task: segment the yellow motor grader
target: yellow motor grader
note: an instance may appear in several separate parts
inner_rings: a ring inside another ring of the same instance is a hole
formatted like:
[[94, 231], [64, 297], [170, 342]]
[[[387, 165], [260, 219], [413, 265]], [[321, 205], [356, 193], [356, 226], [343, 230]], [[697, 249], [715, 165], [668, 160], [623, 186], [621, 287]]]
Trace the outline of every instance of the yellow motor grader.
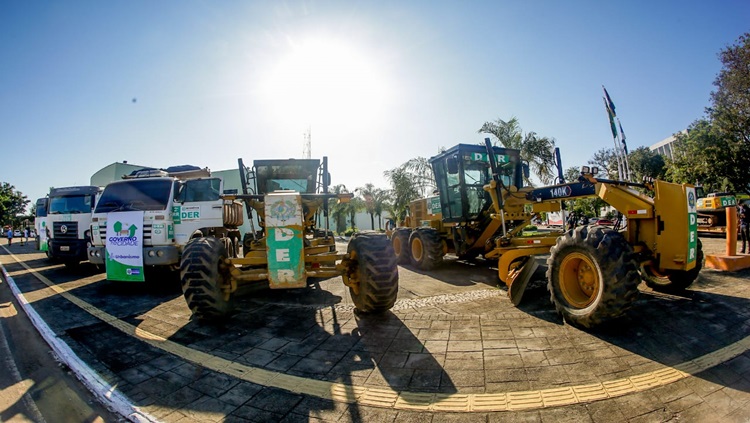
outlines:
[[[184, 296], [194, 316], [203, 320], [223, 319], [231, 314], [236, 293], [241, 286], [251, 284], [262, 285], [272, 289], [307, 288], [307, 278], [328, 278], [341, 276], [350, 293], [356, 309], [364, 313], [378, 313], [391, 309], [396, 300], [398, 288], [398, 270], [391, 244], [384, 234], [368, 233], [355, 234], [349, 242], [346, 253], [338, 253], [332, 233], [328, 228], [328, 204], [330, 200], [347, 201], [352, 198], [352, 194], [329, 193], [330, 178], [326, 156], [322, 162], [317, 159], [255, 160], [252, 169], [246, 168], [240, 158], [239, 163], [242, 193], [221, 195], [225, 209], [242, 209], [243, 201], [252, 227], [244, 236], [241, 249], [236, 240], [221, 236], [201, 235], [190, 240], [183, 252], [180, 265], [181, 282]], [[318, 214], [323, 214], [324, 228], [317, 228]], [[256, 216], [259, 227], [255, 228]], [[234, 227], [242, 225], [241, 220]]]
[[[460, 144], [430, 159], [438, 190], [437, 197], [415, 201], [410, 206], [410, 214], [404, 225], [395, 229], [391, 236], [392, 245], [400, 263], [426, 270], [436, 267], [449, 251], [466, 260], [480, 255], [489, 260], [497, 260], [499, 279], [507, 285], [510, 300], [517, 306], [537, 265], [534, 256], [550, 254], [547, 260], [547, 289], [558, 312], [571, 324], [591, 328], [619, 316], [631, 306], [638, 293], [637, 287], [642, 280], [655, 290], [667, 291], [684, 290], [695, 280], [702, 266], [703, 255], [697, 233], [696, 193], [692, 185], [681, 185], [656, 180], [639, 184], [599, 178], [597, 168], [583, 167], [578, 181], [537, 188], [523, 186], [524, 176], [528, 177], [528, 166], [520, 160], [520, 151], [493, 146], [488, 138], [483, 145]], [[531, 236], [524, 236], [522, 230], [543, 212], [556, 212], [562, 209], [563, 201], [598, 196], [625, 216], [626, 224], [621, 228], [588, 225], [565, 231], [537, 232]], [[644, 188], [654, 196], [644, 194], [634, 188]]]

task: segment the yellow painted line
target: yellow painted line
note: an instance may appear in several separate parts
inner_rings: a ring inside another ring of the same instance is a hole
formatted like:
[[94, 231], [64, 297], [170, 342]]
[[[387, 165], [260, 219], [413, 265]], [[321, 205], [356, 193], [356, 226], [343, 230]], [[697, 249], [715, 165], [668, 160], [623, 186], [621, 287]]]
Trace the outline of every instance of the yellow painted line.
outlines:
[[232, 376], [242, 380], [269, 387], [278, 388], [292, 392], [339, 402], [405, 410], [456, 412], [493, 412], [530, 410], [579, 404], [623, 396], [667, 385], [708, 369], [740, 355], [750, 348], [750, 336], [713, 352], [673, 367], [665, 366], [658, 370], [615, 380], [591, 384], [538, 390], [477, 394], [450, 394], [398, 391], [385, 387], [354, 386], [336, 382], [323, 381], [285, 374], [234, 362], [184, 346], [129, 324], [93, 306], [68, 292], [72, 287], [59, 287], [11, 254], [13, 258], [52, 290], [94, 316], [126, 334], [137, 338], [155, 347], [206, 368]]

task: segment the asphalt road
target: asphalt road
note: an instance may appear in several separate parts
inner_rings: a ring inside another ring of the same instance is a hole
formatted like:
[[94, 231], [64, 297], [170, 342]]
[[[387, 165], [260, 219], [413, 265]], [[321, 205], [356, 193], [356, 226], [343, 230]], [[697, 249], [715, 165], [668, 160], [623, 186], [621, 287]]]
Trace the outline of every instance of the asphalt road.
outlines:
[[91, 392], [78, 381], [69, 371], [66, 365], [59, 363], [21, 307], [4, 280], [0, 280], [0, 422], [111, 422], [124, 421], [119, 415], [112, 413], [95, 400]]

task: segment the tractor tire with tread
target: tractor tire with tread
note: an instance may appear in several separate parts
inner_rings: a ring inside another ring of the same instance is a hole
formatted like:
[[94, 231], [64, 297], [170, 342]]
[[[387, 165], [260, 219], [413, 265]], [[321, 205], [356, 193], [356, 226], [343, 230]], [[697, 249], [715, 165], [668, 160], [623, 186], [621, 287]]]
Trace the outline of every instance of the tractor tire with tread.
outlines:
[[180, 277], [183, 293], [187, 303], [196, 318], [204, 320], [220, 320], [228, 317], [233, 309], [233, 303], [231, 299], [225, 300], [221, 286], [229, 276], [227, 269], [223, 269], [223, 261], [228, 255], [222, 240], [211, 237], [193, 239], [186, 246], [183, 252], [180, 267]]
[[422, 270], [432, 270], [442, 263], [444, 254], [444, 250], [443, 241], [438, 231], [431, 228], [418, 228], [410, 234], [409, 243], [409, 247], [412, 265]]
[[394, 253], [397, 257], [397, 262], [402, 265], [411, 263], [411, 257], [409, 245], [409, 237], [412, 231], [408, 228], [396, 228], [391, 237], [391, 242]]
[[354, 268], [349, 271], [349, 277], [359, 283], [357, 292], [350, 286], [349, 291], [356, 308], [360, 313], [382, 313], [392, 308], [396, 301], [398, 290], [398, 272], [397, 259], [390, 242], [386, 236], [381, 234], [359, 234], [352, 238], [348, 245], [347, 250], [353, 260]]
[[702, 243], [699, 238], [697, 242], [696, 266], [692, 269], [687, 271], [669, 271], [662, 274], [656, 272], [651, 268], [647, 266], [641, 266], [640, 272], [642, 278], [646, 285], [655, 291], [667, 293], [678, 293], [683, 291], [689, 287], [697, 278], [703, 266], [704, 256], [702, 248]]
[[550, 256], [547, 261], [547, 276], [551, 302], [568, 323], [585, 328], [592, 328], [618, 317], [630, 308], [637, 297], [640, 280], [637, 262], [632, 248], [621, 234], [610, 228], [599, 226], [581, 226], [567, 232], [558, 238], [556, 244], [550, 251]]

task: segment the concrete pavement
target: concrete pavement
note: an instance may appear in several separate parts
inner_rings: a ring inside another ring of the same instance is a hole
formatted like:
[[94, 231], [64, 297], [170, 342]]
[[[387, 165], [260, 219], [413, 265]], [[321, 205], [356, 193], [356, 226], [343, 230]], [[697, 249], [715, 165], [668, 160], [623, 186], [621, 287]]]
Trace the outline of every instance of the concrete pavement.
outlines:
[[[177, 281], [167, 275], [155, 275], [150, 285], [109, 283], [88, 264], [74, 273], [46, 261], [41, 254], [14, 246], [0, 254], [0, 260], [21, 293], [48, 326], [55, 339], [66, 344], [112, 391], [122, 394], [141, 419], [165, 421], [601, 421], [750, 421], [750, 271], [731, 274], [705, 270], [684, 297], [654, 293], [642, 285], [640, 298], [628, 315], [601, 331], [584, 332], [563, 323], [551, 307], [543, 283], [534, 280], [520, 308], [512, 307], [504, 290], [495, 287], [496, 277], [492, 269], [454, 262], [426, 275], [401, 267], [400, 299], [393, 311], [378, 317], [356, 315], [339, 278], [317, 282], [308, 290], [289, 292], [256, 292], [240, 300], [237, 315], [221, 327], [192, 322]], [[705, 250], [711, 250], [712, 240], [703, 240]]]

